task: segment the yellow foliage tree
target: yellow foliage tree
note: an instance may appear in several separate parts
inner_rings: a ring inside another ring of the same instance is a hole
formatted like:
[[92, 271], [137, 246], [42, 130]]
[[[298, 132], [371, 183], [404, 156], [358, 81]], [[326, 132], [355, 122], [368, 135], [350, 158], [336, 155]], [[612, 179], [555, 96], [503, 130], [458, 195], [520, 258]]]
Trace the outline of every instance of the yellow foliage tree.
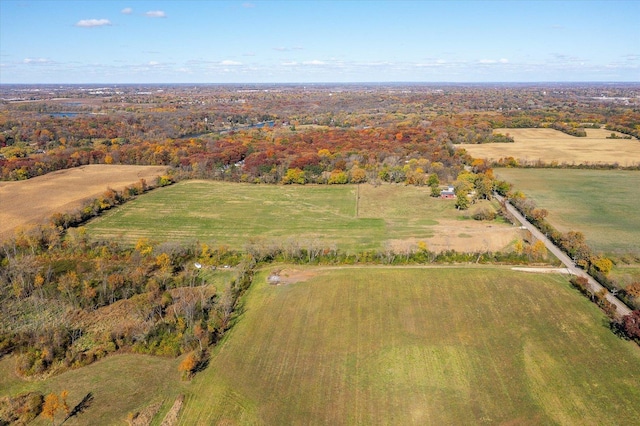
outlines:
[[198, 361], [194, 352], [190, 352], [178, 366], [178, 370], [182, 372], [184, 378], [189, 378], [193, 375], [194, 371], [198, 364]]
[[153, 250], [153, 246], [152, 246], [147, 238], [139, 238], [137, 242], [135, 248], [138, 252], [144, 256], [148, 255], [149, 253], [150, 255]]
[[49, 393], [51, 394], [46, 395], [44, 401], [42, 413], [45, 418], [51, 419], [52, 424], [55, 424], [55, 415], [57, 411], [61, 408], [59, 399], [58, 395], [54, 393]]
[[605, 257], [595, 257], [590, 260], [593, 265], [597, 270], [605, 275], [608, 275], [611, 270], [613, 266], [613, 264], [611, 260]]
[[354, 166], [350, 171], [350, 179], [351, 183], [362, 183], [366, 182], [366, 171], [360, 167], [358, 166]]

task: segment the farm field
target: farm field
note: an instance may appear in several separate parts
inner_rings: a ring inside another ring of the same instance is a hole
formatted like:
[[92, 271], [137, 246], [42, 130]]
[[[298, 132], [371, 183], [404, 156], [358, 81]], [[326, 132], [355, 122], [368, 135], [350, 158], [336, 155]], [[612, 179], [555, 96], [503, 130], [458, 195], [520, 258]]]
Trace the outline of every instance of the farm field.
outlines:
[[62, 170], [22, 181], [0, 181], [0, 240], [17, 227], [46, 220], [54, 213], [69, 211], [80, 206], [83, 200], [97, 196], [106, 191], [108, 187], [119, 190], [142, 179], [150, 183], [158, 176], [164, 174], [167, 168], [163, 166], [103, 165], [88, 165], [75, 168]]
[[246, 297], [238, 323], [213, 354], [210, 366], [187, 385], [187, 394], [179, 425], [238, 424], [559, 424], [569, 425], [632, 424], [640, 417], [640, 349], [634, 344], [619, 339], [604, 326], [604, 316], [596, 307], [570, 287], [565, 277], [553, 274], [530, 274], [497, 267], [467, 268], [332, 268], [285, 269], [281, 272], [288, 284], [276, 286], [267, 284], [268, 270], [258, 274]]
[[548, 221], [561, 231], [565, 232], [571, 230], [583, 232], [589, 245], [597, 252], [616, 254], [631, 253], [640, 257], [640, 171], [543, 169], [523, 169], [501, 168], [494, 170], [497, 176], [514, 184], [514, 189], [522, 191], [527, 197], [535, 201], [538, 207], [549, 210]]
[[508, 134], [514, 138], [514, 143], [469, 144], [462, 147], [475, 158], [495, 160], [507, 157], [512, 157], [523, 163], [534, 163], [541, 160], [548, 164], [555, 162], [559, 164], [596, 164], [601, 163], [612, 164], [617, 163], [621, 166], [626, 167], [640, 164], [640, 142], [636, 139], [605, 139], [613, 132], [602, 129], [585, 129], [588, 137], [574, 137], [553, 129], [540, 128], [508, 129], [494, 129], [495, 133]]
[[501, 221], [481, 222], [464, 217], [487, 201], [474, 206], [466, 214], [455, 210], [454, 201], [430, 198], [428, 188], [394, 185], [326, 185], [286, 186], [239, 184], [208, 181], [184, 181], [175, 185], [158, 189], [109, 212], [87, 224], [88, 233], [97, 237], [112, 238], [131, 243], [142, 237], [158, 240], [197, 240], [243, 250], [250, 241], [281, 246], [297, 244], [303, 247], [337, 248], [348, 251], [391, 248], [397, 251], [416, 246], [419, 241], [425, 241], [431, 251], [454, 249], [459, 251], [502, 250], [519, 237], [519, 229]]

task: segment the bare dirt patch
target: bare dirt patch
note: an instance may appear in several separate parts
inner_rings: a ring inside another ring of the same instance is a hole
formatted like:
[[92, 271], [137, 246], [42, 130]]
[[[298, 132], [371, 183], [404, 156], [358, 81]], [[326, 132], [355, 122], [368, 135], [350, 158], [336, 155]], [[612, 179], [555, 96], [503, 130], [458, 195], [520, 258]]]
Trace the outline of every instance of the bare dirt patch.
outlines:
[[478, 221], [439, 220], [439, 224], [431, 227], [435, 236], [424, 239], [389, 240], [389, 248], [397, 252], [403, 252], [411, 249], [415, 249], [420, 241], [424, 241], [427, 245], [428, 250], [435, 252], [451, 250], [462, 252], [501, 251], [508, 247], [515, 240], [523, 237], [523, 231], [516, 227]]
[[162, 421], [161, 426], [175, 426], [178, 422], [179, 413], [182, 407], [184, 400], [184, 395], [179, 395], [176, 399], [173, 405], [170, 410]]
[[286, 285], [304, 282], [318, 274], [318, 270], [313, 271], [296, 269], [284, 269], [278, 270], [272, 272], [267, 279], [270, 284], [275, 285]]
[[23, 225], [39, 223], [49, 218], [53, 213], [70, 211], [82, 205], [83, 201], [100, 195], [109, 187], [116, 190], [120, 190], [143, 179], [150, 183], [158, 176], [166, 172], [167, 168], [163, 166], [96, 165], [88, 165], [75, 168], [58, 171], [24, 181], [0, 182], [0, 239], [5, 238], [16, 228]]
[[503, 129], [495, 129], [495, 133], [508, 134], [514, 138], [515, 143], [495, 143], [463, 146], [473, 157], [494, 160], [507, 157], [512, 157], [521, 162], [531, 163], [541, 160], [547, 163], [554, 162], [572, 164], [610, 164], [617, 163], [622, 166], [626, 167], [640, 164], [640, 142], [636, 139], [605, 139], [613, 132], [602, 129], [586, 129], [587, 137], [574, 137], [556, 130], [540, 128], [530, 129]]

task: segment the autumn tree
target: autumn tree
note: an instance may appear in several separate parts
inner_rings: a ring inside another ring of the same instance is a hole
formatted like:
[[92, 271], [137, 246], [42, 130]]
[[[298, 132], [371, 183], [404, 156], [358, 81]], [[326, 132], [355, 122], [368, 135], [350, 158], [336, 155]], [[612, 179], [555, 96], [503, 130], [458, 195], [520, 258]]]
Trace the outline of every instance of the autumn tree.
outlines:
[[625, 292], [629, 295], [636, 298], [640, 298], [640, 282], [635, 282], [625, 287]]
[[591, 265], [599, 272], [605, 275], [608, 275], [612, 268], [613, 264], [611, 260], [605, 257], [597, 257], [595, 256], [591, 258]]
[[182, 371], [183, 379], [190, 379], [194, 372], [198, 363], [196, 357], [195, 352], [190, 352], [183, 360], [179, 365], [178, 369], [181, 373]]
[[366, 182], [367, 178], [366, 171], [362, 168], [356, 165], [352, 167], [349, 173], [349, 179], [351, 183], [362, 183]]
[[545, 209], [541, 209], [535, 208], [531, 211], [531, 217], [532, 217], [534, 221], [539, 222], [546, 218], [549, 212]]
[[57, 412], [61, 409], [61, 404], [58, 395], [54, 393], [49, 393], [51, 394], [46, 395], [44, 401], [42, 412], [43, 416], [48, 419], [51, 419], [52, 424], [55, 424], [55, 416]]
[[634, 310], [629, 314], [623, 317], [623, 326], [626, 334], [631, 338], [636, 340], [640, 340], [640, 310]]
[[306, 182], [305, 172], [299, 168], [287, 169], [286, 175], [282, 178], [282, 184], [297, 184], [304, 185]]
[[479, 199], [485, 199], [490, 200], [492, 199], [493, 185], [493, 180], [485, 174], [481, 174], [477, 176], [474, 182], [475, 187], [476, 191], [476, 197]]
[[531, 247], [531, 255], [534, 260], [538, 260], [538, 261], [542, 260], [546, 257], [547, 251], [546, 247], [543, 241], [541, 240], [537, 240]]

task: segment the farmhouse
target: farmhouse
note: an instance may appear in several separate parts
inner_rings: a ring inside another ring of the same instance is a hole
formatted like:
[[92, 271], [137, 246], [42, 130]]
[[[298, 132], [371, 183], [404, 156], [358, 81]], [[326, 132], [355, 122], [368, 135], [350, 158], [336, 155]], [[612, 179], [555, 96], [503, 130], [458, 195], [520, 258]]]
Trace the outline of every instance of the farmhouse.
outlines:
[[448, 188], [440, 191], [440, 198], [447, 199], [451, 199], [455, 198], [454, 187], [452, 186], [448, 186]]

